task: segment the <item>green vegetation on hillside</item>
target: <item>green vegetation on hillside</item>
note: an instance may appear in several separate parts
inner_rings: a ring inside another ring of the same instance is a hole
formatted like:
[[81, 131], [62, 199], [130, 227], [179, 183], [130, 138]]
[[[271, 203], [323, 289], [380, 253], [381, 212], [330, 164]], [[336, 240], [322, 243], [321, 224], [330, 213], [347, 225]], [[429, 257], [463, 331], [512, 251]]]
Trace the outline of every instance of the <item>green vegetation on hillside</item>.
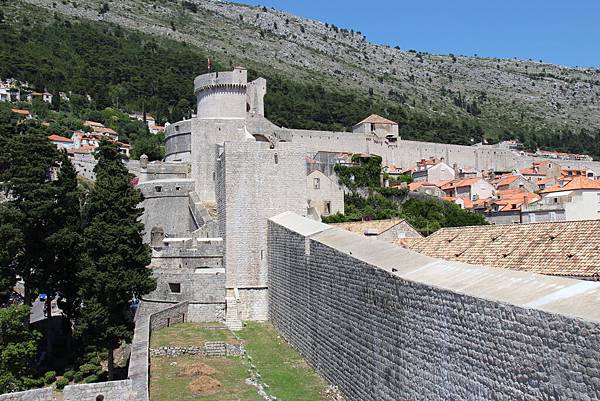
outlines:
[[[207, 51], [194, 46], [128, 30], [112, 24], [77, 20], [67, 20], [55, 15], [46, 22], [40, 16], [51, 16], [43, 10], [31, 8], [29, 17], [6, 18], [0, 25], [0, 77], [12, 77], [28, 81], [40, 89], [46, 88], [54, 94], [72, 91], [78, 105], [87, 93], [93, 98], [90, 107], [99, 110], [109, 107], [130, 111], [140, 110], [152, 113], [161, 121], [176, 121], [192, 113], [195, 105], [192, 83], [195, 76], [207, 72]], [[269, 82], [265, 108], [268, 117], [277, 124], [291, 128], [334, 130], [350, 130], [351, 126], [373, 112], [398, 121], [401, 138], [466, 145], [486, 140], [491, 142], [502, 139], [519, 138], [531, 149], [538, 147], [600, 156], [600, 130], [584, 131], [539, 129], [530, 123], [524, 123], [517, 126], [501, 119], [494, 127], [477, 119], [477, 113], [470, 112], [467, 116], [428, 112], [408, 106], [402, 97], [392, 92], [386, 97], [355, 90], [297, 81], [274, 72], [270, 69], [252, 66], [250, 77], [264, 76]], [[233, 60], [213, 58], [213, 70], [226, 70], [232, 67]], [[478, 109], [470, 102], [468, 110]]]

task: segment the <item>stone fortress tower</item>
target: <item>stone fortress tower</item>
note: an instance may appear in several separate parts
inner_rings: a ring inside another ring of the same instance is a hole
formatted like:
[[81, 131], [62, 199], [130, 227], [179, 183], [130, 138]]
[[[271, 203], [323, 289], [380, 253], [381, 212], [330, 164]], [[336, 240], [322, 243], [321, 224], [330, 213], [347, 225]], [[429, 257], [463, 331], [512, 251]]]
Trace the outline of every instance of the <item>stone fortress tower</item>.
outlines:
[[[157, 289], [145, 297], [146, 303], [159, 309], [169, 304], [185, 301], [190, 303], [188, 320], [205, 321], [225, 320], [232, 329], [240, 328], [242, 320], [264, 320], [268, 318], [268, 269], [266, 257], [267, 220], [280, 213], [288, 211], [307, 216], [306, 168], [305, 155], [322, 151], [378, 154], [386, 162], [407, 167], [420, 158], [443, 158], [448, 162], [478, 169], [506, 170], [530, 165], [533, 160], [493, 146], [463, 146], [400, 140], [398, 133], [398, 124], [378, 116], [370, 116], [355, 125], [352, 132], [332, 132], [289, 129], [276, 126], [265, 117], [263, 100], [267, 90], [266, 81], [261, 78], [247, 83], [247, 71], [239, 66], [232, 71], [204, 74], [195, 79], [194, 86], [197, 102], [197, 113], [194, 118], [171, 124], [166, 131], [166, 154], [164, 162], [140, 162], [140, 187], [146, 198], [144, 219], [147, 240], [153, 247], [152, 267], [159, 283]], [[567, 167], [599, 168], [596, 162], [565, 161]]]
[[204, 321], [225, 320], [231, 329], [241, 328], [241, 320], [266, 320], [268, 316], [267, 294], [266, 235], [267, 219], [289, 209], [306, 216], [305, 162], [303, 149], [293, 144], [277, 141], [273, 135], [277, 127], [264, 118], [264, 99], [267, 83], [262, 77], [248, 84], [246, 69], [239, 67], [230, 72], [211, 73], [198, 76], [193, 83], [198, 105], [196, 117], [169, 125], [166, 134], [166, 157], [163, 163], [141, 163], [139, 186], [144, 195], [146, 237], [153, 249], [152, 267], [158, 282], [157, 290], [145, 297], [146, 303], [161, 309], [165, 304], [190, 301], [188, 320]]

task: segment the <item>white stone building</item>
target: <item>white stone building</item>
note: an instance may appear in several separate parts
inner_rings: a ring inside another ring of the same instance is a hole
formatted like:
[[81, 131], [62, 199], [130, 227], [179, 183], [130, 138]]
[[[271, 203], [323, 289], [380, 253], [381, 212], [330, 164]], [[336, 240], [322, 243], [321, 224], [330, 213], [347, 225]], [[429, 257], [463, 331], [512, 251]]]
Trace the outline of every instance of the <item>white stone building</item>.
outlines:
[[306, 176], [306, 182], [308, 201], [308, 207], [313, 208], [323, 217], [339, 213], [344, 214], [344, 189], [339, 183], [336, 176], [328, 176], [324, 174], [319, 170], [315, 170]]
[[564, 209], [565, 220], [570, 221], [600, 219], [600, 182], [592, 180], [582, 176], [578, 176], [569, 181], [562, 181], [562, 184], [542, 190], [539, 194], [542, 196], [541, 205], [561, 205]]

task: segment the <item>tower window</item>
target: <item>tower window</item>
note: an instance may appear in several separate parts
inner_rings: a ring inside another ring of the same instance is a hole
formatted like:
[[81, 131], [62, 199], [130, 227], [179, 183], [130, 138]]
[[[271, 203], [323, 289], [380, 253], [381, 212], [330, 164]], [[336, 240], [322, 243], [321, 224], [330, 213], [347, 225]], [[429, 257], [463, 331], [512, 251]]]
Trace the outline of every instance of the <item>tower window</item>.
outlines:
[[181, 284], [179, 283], [169, 283], [169, 289], [171, 293], [181, 293]]

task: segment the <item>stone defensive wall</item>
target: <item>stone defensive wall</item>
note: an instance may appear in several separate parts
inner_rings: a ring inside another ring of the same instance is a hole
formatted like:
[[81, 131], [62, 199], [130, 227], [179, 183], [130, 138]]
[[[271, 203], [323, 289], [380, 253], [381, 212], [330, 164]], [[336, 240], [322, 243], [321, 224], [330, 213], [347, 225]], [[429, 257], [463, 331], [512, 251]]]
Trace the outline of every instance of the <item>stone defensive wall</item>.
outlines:
[[191, 179], [170, 178], [172, 179], [165, 179], [143, 182], [138, 185], [144, 197], [143, 205], [145, 210], [143, 217], [143, 222], [146, 229], [144, 236], [145, 243], [150, 241], [150, 232], [153, 227], [161, 226], [166, 234], [170, 235], [182, 233], [188, 233], [197, 228], [193, 226], [193, 221], [189, 207], [189, 194], [194, 188], [194, 181]]
[[177, 161], [188, 162], [190, 161], [191, 147], [191, 120], [183, 120], [170, 125], [165, 130], [165, 161]]
[[600, 400], [600, 283], [582, 281], [437, 260], [382, 242], [348, 232], [286, 212], [270, 219], [268, 237], [269, 289], [270, 319], [286, 339], [329, 381], [340, 388], [349, 401], [414, 400]]
[[187, 302], [189, 306], [189, 315], [186, 321], [195, 322], [223, 321], [225, 317], [226, 295], [225, 278], [226, 280], [225, 269], [221, 268], [204, 268], [200, 269], [153, 269], [153, 275], [157, 281], [157, 289], [143, 298], [144, 303], [158, 307], [167, 307], [182, 302]]
[[[97, 383], [69, 385], [64, 388], [61, 401], [95, 401], [99, 395], [104, 396], [104, 401], [137, 401], [133, 388], [131, 380], [124, 380], [120, 381], [116, 381]], [[54, 394], [53, 389], [48, 387], [40, 389], [11, 393], [0, 395], [0, 401], [58, 401]]]
[[451, 166], [455, 163], [460, 167], [469, 167], [478, 171], [485, 170], [506, 171], [528, 167], [535, 161], [552, 161], [565, 167], [576, 168], [590, 168], [596, 171], [600, 171], [600, 162], [549, 159], [524, 156], [520, 156], [507, 149], [502, 149], [491, 145], [475, 146], [470, 146], [403, 140], [392, 142], [369, 133], [334, 132], [290, 129], [280, 129], [275, 132], [275, 136], [280, 140], [301, 144], [308, 154], [321, 151], [376, 154], [381, 156], [386, 164], [392, 163], [404, 167], [412, 167], [419, 159], [438, 158], [444, 158], [445, 162]]

